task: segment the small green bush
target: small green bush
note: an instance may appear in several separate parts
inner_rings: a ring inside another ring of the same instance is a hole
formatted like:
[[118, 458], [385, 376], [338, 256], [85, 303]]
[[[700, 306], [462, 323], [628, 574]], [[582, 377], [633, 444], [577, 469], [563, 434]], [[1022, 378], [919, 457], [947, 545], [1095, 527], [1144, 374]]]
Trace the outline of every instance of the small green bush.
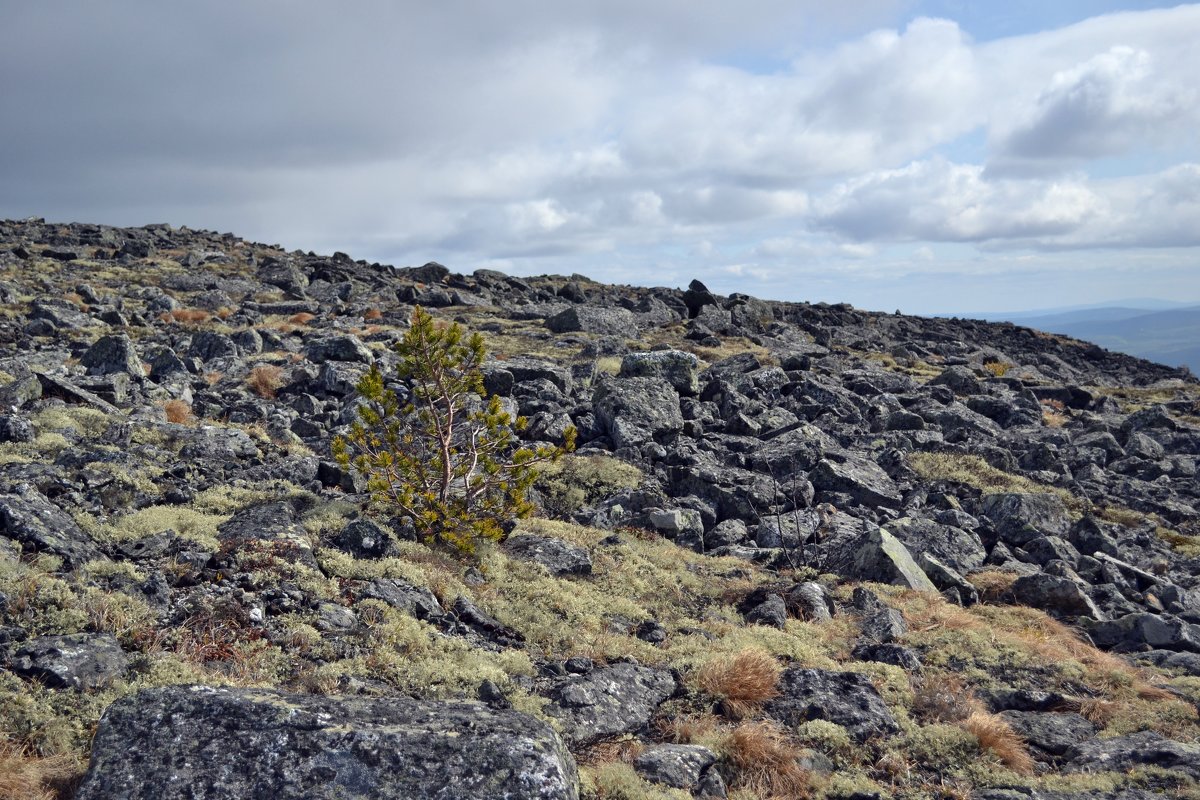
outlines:
[[558, 461], [541, 466], [535, 485], [542, 498], [542, 504], [546, 513], [556, 517], [568, 517], [583, 507], [604, 499], [624, 489], [635, 489], [641, 482], [643, 475], [637, 467], [608, 456], [568, 456]]
[[487, 351], [478, 333], [468, 336], [458, 324], [439, 325], [419, 305], [413, 312], [410, 330], [394, 347], [400, 358], [395, 377], [409, 385], [410, 401], [402, 404], [378, 367], [373, 365], [356, 386], [361, 402], [349, 435], [335, 438], [331, 450], [339, 463], [364, 475], [374, 502], [404, 514], [426, 540], [448, 545], [463, 554], [473, 554], [479, 542], [503, 540], [505, 520], [529, 516], [533, 509], [526, 496], [536, 477], [536, 465], [555, 460], [574, 447], [575, 429], [569, 428], [563, 446], [518, 447], [516, 432], [525, 426], [524, 418], [513, 419], [501, 408], [499, 396], [485, 397], [481, 367]]

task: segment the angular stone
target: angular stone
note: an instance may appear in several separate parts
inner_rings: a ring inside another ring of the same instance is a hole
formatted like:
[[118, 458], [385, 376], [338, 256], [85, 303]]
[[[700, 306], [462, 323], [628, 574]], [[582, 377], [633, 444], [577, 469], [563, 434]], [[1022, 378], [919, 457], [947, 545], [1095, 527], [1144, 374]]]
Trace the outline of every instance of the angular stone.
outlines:
[[32, 485], [20, 485], [21, 494], [0, 495], [0, 534], [40, 552], [48, 552], [62, 557], [66, 565], [73, 569], [103, 556], [91, 539], [68, 514], [53, 504]]
[[361, 589], [360, 597], [379, 600], [420, 620], [433, 621], [443, 618], [445, 612], [438, 600], [427, 587], [415, 587], [399, 579], [376, 578]]
[[477, 703], [423, 701], [406, 698], [363, 698], [292, 695], [267, 690], [202, 687], [148, 689], [114, 703], [103, 715], [94, 740], [90, 767], [76, 800], [242, 800], [250, 797], [277, 800], [398, 800], [421, 797], [485, 800], [501, 797], [577, 800], [577, 774], [573, 760], [552, 728], [520, 712], [496, 710]]
[[623, 357], [619, 377], [654, 377], [664, 379], [680, 394], [686, 396], [694, 396], [699, 393], [698, 372], [698, 358], [691, 353], [675, 350], [630, 353]]
[[327, 361], [340, 361], [359, 362], [369, 364], [374, 362], [374, 356], [368, 347], [354, 335], [348, 334], [317, 339], [308, 343], [306, 347], [306, 355], [309, 360], [315, 363], [321, 364]]
[[188, 355], [199, 359], [204, 362], [217, 358], [234, 356], [238, 354], [237, 346], [229, 336], [209, 331], [200, 331], [193, 337], [188, 351]]
[[847, 575], [862, 580], [904, 586], [918, 590], [936, 593], [937, 589], [916, 563], [904, 545], [887, 531], [880, 528], [865, 533], [850, 545], [850, 561]]
[[623, 308], [607, 308], [591, 306], [572, 306], [546, 319], [545, 326], [554, 333], [581, 332], [617, 336], [630, 336], [636, 332], [636, 320], [632, 312]]
[[1014, 599], [1020, 604], [1046, 611], [1057, 619], [1073, 621], [1080, 617], [1092, 620], [1105, 620], [1106, 616], [1076, 582], [1068, 578], [1044, 573], [1019, 577], [1013, 584], [1010, 590]]
[[1089, 629], [1089, 634], [1097, 647], [1127, 651], [1154, 649], [1200, 652], [1200, 626], [1185, 621], [1170, 615], [1159, 615], [1143, 612], [1129, 614], [1110, 621], [1097, 623]]
[[1046, 760], [1061, 756], [1073, 746], [1095, 737], [1098, 727], [1077, 713], [1045, 713], [1022, 711], [1005, 711], [1000, 714], [1025, 741]]
[[87, 375], [107, 375], [117, 373], [124, 373], [140, 378], [145, 375], [141, 360], [134, 345], [126, 334], [100, 337], [80, 358], [80, 362], [86, 369]]
[[15, 654], [11, 663], [13, 671], [20, 675], [37, 679], [51, 687], [90, 691], [105, 688], [123, 673], [128, 665], [128, 658], [112, 634], [80, 634], [38, 637], [23, 645]]
[[1002, 539], [1010, 545], [1021, 546], [1041, 535], [1065, 536], [1073, 523], [1061, 497], [1048, 493], [999, 493], [986, 495], [982, 499], [983, 512], [989, 517]]
[[391, 533], [370, 519], [359, 519], [351, 522], [333, 537], [332, 545], [358, 558], [381, 558], [393, 550], [394, 545]]
[[577, 745], [589, 744], [604, 738], [636, 730], [646, 725], [659, 705], [674, 694], [677, 682], [670, 672], [626, 663], [619, 663], [584, 675], [571, 678], [554, 689], [550, 695], [551, 702], [545, 707], [545, 713], [559, 720], [566, 738]]
[[666, 381], [656, 378], [621, 378], [602, 381], [593, 391], [593, 405], [598, 422], [618, 447], [637, 447], [658, 437], [680, 431], [684, 425], [678, 395]]
[[821, 460], [811, 472], [809, 478], [816, 489], [828, 492], [845, 492], [862, 505], [898, 508], [902, 499], [894, 482], [877, 464], [865, 458], [847, 457], [843, 462], [836, 462], [826, 459]]

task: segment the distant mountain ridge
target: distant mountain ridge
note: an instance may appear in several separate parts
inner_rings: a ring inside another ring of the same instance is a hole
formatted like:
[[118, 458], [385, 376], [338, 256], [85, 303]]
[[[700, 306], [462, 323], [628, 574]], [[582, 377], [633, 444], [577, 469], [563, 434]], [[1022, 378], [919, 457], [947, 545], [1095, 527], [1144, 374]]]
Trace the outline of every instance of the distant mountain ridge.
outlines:
[[[1107, 349], [1126, 353], [1170, 366], [1186, 366], [1194, 372], [1200, 370], [1200, 305], [1173, 304], [1169, 301], [1149, 300], [1132, 300], [1120, 305], [1083, 308], [1048, 310], [1044, 313], [1035, 312], [989, 313], [979, 317], [991, 321], [1007, 321], [1023, 326], [1093, 342]], [[1158, 308], [1144, 307], [1155, 304]]]

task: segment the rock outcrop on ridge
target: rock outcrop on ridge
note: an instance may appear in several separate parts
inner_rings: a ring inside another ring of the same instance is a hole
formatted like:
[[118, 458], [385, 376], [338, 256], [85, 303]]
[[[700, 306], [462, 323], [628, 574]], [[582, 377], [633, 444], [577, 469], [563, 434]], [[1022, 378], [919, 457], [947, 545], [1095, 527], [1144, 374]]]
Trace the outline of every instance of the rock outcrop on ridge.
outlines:
[[[1200, 797], [1200, 481], [1200, 386], [1189, 373], [1009, 324], [862, 312], [851, 307], [717, 296], [697, 281], [684, 290], [600, 285], [581, 276], [521, 278], [484, 270], [461, 276], [438, 264], [400, 269], [163, 225], [132, 229], [26, 220], [0, 222], [0, 762], [27, 797], [446, 797]], [[531, 442], [558, 442], [569, 425], [578, 429], [578, 452], [543, 472], [535, 488], [539, 518], [520, 522], [506, 542], [467, 564], [414, 539], [410, 525], [369, 508], [362, 479], [333, 462], [328, 443], [355, 418], [357, 380], [372, 363], [388, 369], [415, 304], [483, 334], [491, 353], [484, 385], [530, 423], [520, 434]]]

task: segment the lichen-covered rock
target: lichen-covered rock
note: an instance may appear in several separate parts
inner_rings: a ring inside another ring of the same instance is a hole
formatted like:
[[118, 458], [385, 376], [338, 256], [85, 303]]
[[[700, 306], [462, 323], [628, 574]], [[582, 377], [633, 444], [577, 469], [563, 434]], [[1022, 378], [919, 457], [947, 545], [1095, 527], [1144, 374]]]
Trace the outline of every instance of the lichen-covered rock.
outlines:
[[88, 375], [105, 375], [117, 373], [126, 373], [140, 378], [145, 375], [140, 358], [132, 342], [126, 334], [102, 336], [80, 357], [80, 362], [86, 369]]
[[532, 534], [523, 533], [511, 536], [504, 542], [503, 548], [510, 557], [542, 564], [552, 575], [586, 575], [592, 572], [592, 561], [590, 555], [586, 549], [569, 543], [560, 539]]
[[1045, 573], [1019, 577], [1010, 589], [1013, 598], [1019, 603], [1044, 610], [1059, 619], [1072, 620], [1081, 617], [1092, 620], [1105, 620], [1106, 616], [1083, 590], [1079, 584], [1069, 578]]
[[1194, 779], [1200, 779], [1200, 745], [1183, 743], [1171, 740], [1151, 731], [1142, 732], [1106, 739], [1095, 739], [1077, 744], [1069, 748], [1063, 755], [1065, 761], [1064, 772], [1124, 772], [1137, 767], [1150, 766], [1183, 772]]
[[1008, 544], [1020, 546], [1042, 535], [1065, 536], [1072, 526], [1072, 520], [1061, 498], [1051, 493], [998, 493], [984, 496], [982, 500], [983, 511], [990, 519], [1003, 540]]
[[48, 552], [62, 557], [68, 566], [75, 567], [101, 557], [101, 553], [89, 537], [70, 516], [53, 504], [33, 486], [25, 484], [18, 487], [20, 494], [0, 495], [0, 535], [16, 541], [38, 552]]
[[591, 306], [572, 306], [546, 319], [545, 326], [555, 333], [582, 332], [615, 336], [630, 335], [636, 331], [636, 320], [633, 313], [623, 308], [603, 308]]
[[861, 580], [892, 584], [930, 592], [938, 590], [916, 563], [902, 543], [885, 530], [877, 528], [862, 535], [849, 546], [847, 573]]
[[689, 789], [699, 784], [703, 773], [716, 762], [716, 756], [710, 749], [697, 745], [675, 744], [661, 744], [646, 750], [635, 759], [634, 767], [637, 772], [650, 781], [681, 789]]
[[1071, 747], [1095, 737], [1098, 726], [1076, 713], [1045, 713], [1029, 711], [1013, 711], [1009, 710], [1000, 714], [1025, 741], [1042, 760], [1055, 760], [1068, 751]]
[[812, 484], [819, 491], [847, 493], [857, 503], [868, 506], [899, 507], [902, 498], [894, 482], [878, 465], [866, 458], [848, 457], [839, 463], [825, 458], [819, 462], [809, 475]]
[[310, 361], [320, 364], [330, 361], [343, 361], [358, 362], [370, 364], [374, 362], [374, 356], [366, 345], [354, 335], [348, 334], [321, 338], [308, 343], [306, 350], [306, 355]]
[[676, 391], [685, 396], [694, 396], [699, 393], [698, 372], [698, 359], [694, 354], [677, 350], [663, 350], [657, 351], [631, 353], [623, 357], [619, 377], [657, 377], [666, 380]]
[[824, 720], [843, 726], [860, 742], [875, 735], [889, 735], [899, 730], [897, 723], [866, 674], [793, 667], [783, 672], [777, 687], [779, 695], [764, 706], [767, 715], [789, 726], [795, 726], [810, 720]]
[[128, 665], [128, 659], [116, 639], [110, 634], [81, 634], [37, 637], [21, 646], [14, 655], [10, 666], [17, 674], [38, 679], [48, 686], [88, 691], [105, 688], [123, 673]]
[[622, 378], [600, 382], [593, 394], [593, 403], [596, 416], [604, 430], [618, 447], [637, 447], [660, 436], [680, 431], [684, 425], [678, 395], [666, 381], [656, 378]]
[[1130, 651], [1153, 649], [1200, 652], [1200, 626], [1170, 615], [1161, 615], [1145, 612], [1136, 612], [1109, 621], [1096, 623], [1089, 630], [1089, 634], [1096, 645], [1103, 648]]
[[559, 720], [565, 737], [575, 745], [588, 744], [607, 737], [636, 730], [647, 724], [656, 708], [676, 692], [677, 682], [670, 672], [626, 663], [620, 663], [580, 676], [571, 678], [556, 687], [550, 694], [551, 702], [544, 708], [547, 714]]
[[491, 800], [499, 797], [574, 800], [578, 795], [575, 763], [552, 728], [526, 715], [467, 702], [433, 702], [402, 698], [367, 699], [291, 695], [267, 690], [202, 687], [148, 689], [114, 703], [103, 716], [93, 744], [91, 764], [76, 800], [242, 800], [261, 797], [276, 800], [406, 800], [419, 797], [441, 800]]

